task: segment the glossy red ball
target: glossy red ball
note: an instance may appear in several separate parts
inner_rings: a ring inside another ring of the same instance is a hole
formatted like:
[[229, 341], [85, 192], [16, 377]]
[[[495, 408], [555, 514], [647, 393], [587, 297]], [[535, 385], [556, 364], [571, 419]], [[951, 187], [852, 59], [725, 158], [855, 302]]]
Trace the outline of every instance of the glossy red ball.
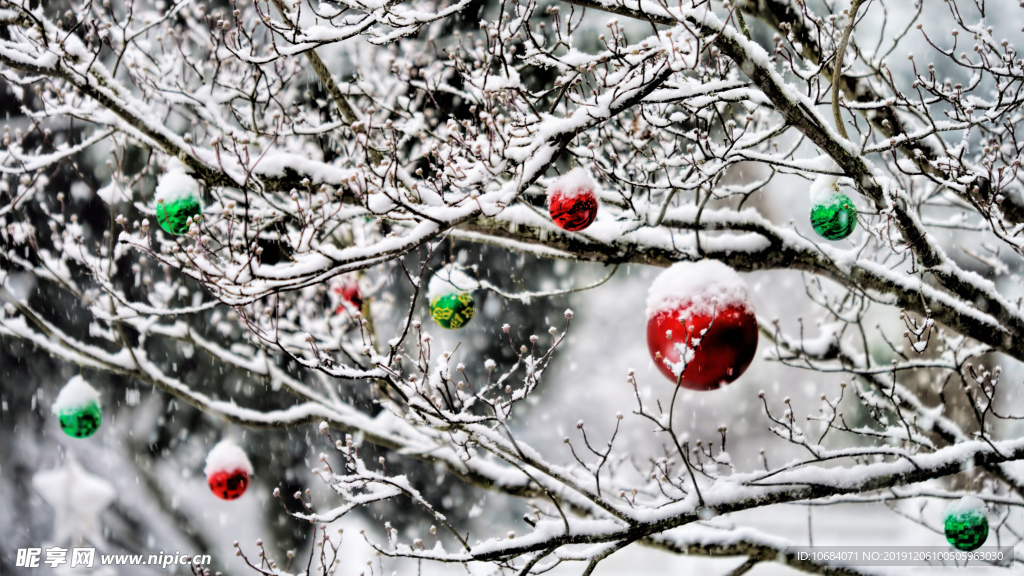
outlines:
[[[685, 302], [676, 308], [655, 313], [648, 321], [647, 337], [650, 353], [660, 371], [672, 381], [687, 389], [703, 391], [717, 389], [738, 379], [749, 366], [755, 354], [758, 341], [758, 329], [755, 316], [747, 306], [735, 304], [723, 306], [713, 314], [709, 312], [692, 313], [689, 302]], [[664, 360], [678, 365], [681, 360], [677, 344], [686, 349], [692, 348], [692, 356], [683, 367], [682, 378], [678, 379]]]
[[553, 221], [560, 227], [568, 231], [575, 232], [582, 230], [590, 226], [596, 218], [598, 207], [598, 201], [596, 196], [592, 191], [583, 189], [571, 196], [566, 194], [553, 194], [549, 201], [549, 213]]
[[208, 483], [211, 490], [217, 497], [226, 500], [233, 500], [238, 498], [243, 495], [246, 490], [249, 483], [249, 475], [243, 470], [240, 469], [232, 471], [218, 471], [208, 476]]

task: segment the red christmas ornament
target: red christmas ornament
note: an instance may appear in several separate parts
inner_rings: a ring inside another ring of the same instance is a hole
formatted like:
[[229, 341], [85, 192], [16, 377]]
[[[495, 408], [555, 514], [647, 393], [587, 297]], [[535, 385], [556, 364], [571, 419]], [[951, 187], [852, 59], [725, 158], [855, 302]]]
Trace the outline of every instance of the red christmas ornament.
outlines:
[[734, 270], [716, 261], [702, 261], [693, 263], [678, 263], [662, 273], [652, 284], [647, 302], [648, 312], [647, 338], [649, 350], [656, 365], [664, 375], [684, 388], [703, 391], [717, 389], [738, 379], [749, 366], [754, 356], [758, 341], [757, 322], [743, 282]]
[[250, 461], [244, 451], [228, 439], [217, 444], [207, 455], [204, 471], [210, 488], [214, 495], [224, 500], [233, 500], [242, 496], [249, 485], [249, 478], [253, 471]]
[[592, 178], [581, 168], [576, 168], [559, 178], [548, 189], [549, 205], [549, 213], [552, 219], [559, 227], [572, 232], [580, 231], [590, 226], [595, 220], [599, 204], [595, 193], [596, 185]]
[[361, 310], [363, 300], [358, 283], [355, 278], [349, 276], [341, 279], [334, 289], [334, 293], [341, 297], [342, 302], [337, 308], [336, 313], [342, 313], [346, 307], [346, 303], [357, 311]]
[[239, 498], [246, 491], [249, 481], [249, 475], [243, 470], [238, 469], [231, 472], [223, 471], [216, 472], [208, 477], [208, 483], [211, 490], [216, 496], [224, 500], [233, 500]]

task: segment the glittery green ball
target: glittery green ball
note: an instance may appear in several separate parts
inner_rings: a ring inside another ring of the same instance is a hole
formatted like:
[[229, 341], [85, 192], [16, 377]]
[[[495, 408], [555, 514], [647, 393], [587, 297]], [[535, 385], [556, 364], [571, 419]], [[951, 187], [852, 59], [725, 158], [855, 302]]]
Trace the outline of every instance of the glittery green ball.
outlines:
[[158, 201], [156, 208], [156, 217], [159, 224], [167, 233], [174, 235], [183, 235], [189, 231], [188, 219], [198, 220], [201, 216], [202, 210], [199, 198], [192, 195], [187, 195], [171, 201]]
[[472, 294], [466, 292], [449, 294], [436, 298], [430, 305], [431, 316], [437, 324], [446, 329], [458, 329], [465, 325], [473, 318], [475, 311], [475, 303]]
[[811, 223], [816, 233], [820, 236], [829, 240], [841, 240], [851, 235], [856, 226], [857, 210], [849, 197], [841, 193], [836, 193], [829, 196], [826, 201], [812, 206], [811, 213]]
[[64, 410], [58, 414], [59, 423], [63, 431], [70, 436], [76, 438], [86, 438], [91, 436], [97, 431], [101, 424], [102, 420], [102, 415], [100, 405], [94, 401], [87, 404], [71, 409]]
[[945, 522], [945, 534], [948, 541], [953, 547], [963, 551], [972, 551], [983, 545], [987, 538], [989, 530], [988, 521], [984, 511], [974, 509], [947, 515]]

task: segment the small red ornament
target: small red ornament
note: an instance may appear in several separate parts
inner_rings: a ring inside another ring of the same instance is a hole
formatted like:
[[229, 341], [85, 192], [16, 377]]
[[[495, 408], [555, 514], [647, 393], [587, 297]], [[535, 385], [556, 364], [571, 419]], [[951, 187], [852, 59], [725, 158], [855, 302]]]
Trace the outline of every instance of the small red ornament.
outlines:
[[233, 500], [242, 496], [249, 485], [249, 478], [253, 471], [252, 465], [244, 451], [230, 440], [224, 440], [217, 444], [207, 455], [204, 471], [211, 491], [219, 498], [226, 500]]
[[334, 293], [340, 296], [342, 303], [336, 308], [336, 313], [341, 314], [345, 308], [347, 304], [356, 311], [361, 310], [363, 299], [358, 283], [354, 277], [346, 276], [341, 279], [334, 288]]
[[214, 473], [208, 477], [208, 483], [211, 490], [216, 496], [224, 500], [233, 500], [239, 498], [246, 491], [249, 481], [249, 475], [243, 470], [238, 469], [231, 472], [223, 471], [219, 471]]
[[687, 389], [703, 391], [717, 389], [738, 379], [749, 366], [755, 354], [758, 341], [758, 327], [745, 285], [734, 270], [716, 261], [702, 261], [694, 263], [679, 263], [665, 271], [652, 285], [648, 300], [648, 316], [647, 337], [649, 350], [656, 365], [665, 376]]
[[590, 226], [596, 218], [599, 204], [595, 193], [596, 185], [592, 178], [581, 168], [575, 168], [559, 178], [548, 189], [549, 205], [549, 213], [552, 219], [559, 227], [572, 232], [580, 231]]

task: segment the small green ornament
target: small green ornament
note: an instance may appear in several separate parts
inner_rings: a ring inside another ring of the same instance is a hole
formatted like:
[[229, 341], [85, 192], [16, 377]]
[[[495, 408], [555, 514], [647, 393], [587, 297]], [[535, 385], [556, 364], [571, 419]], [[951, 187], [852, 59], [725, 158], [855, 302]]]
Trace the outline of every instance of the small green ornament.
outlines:
[[58, 415], [60, 425], [63, 431], [70, 436], [76, 438], [86, 438], [91, 436], [97, 431], [101, 424], [102, 420], [102, 415], [100, 405], [94, 402], [76, 409], [63, 412]]
[[201, 204], [197, 196], [187, 195], [171, 201], [158, 201], [156, 208], [156, 215], [159, 225], [168, 233], [174, 235], [182, 235], [188, 232], [189, 228], [188, 218], [198, 221], [202, 214]]
[[848, 196], [839, 192], [828, 195], [824, 202], [816, 203], [811, 208], [811, 223], [816, 233], [823, 238], [834, 241], [846, 238], [854, 231], [856, 224], [857, 210]]
[[187, 233], [189, 229], [189, 218], [196, 222], [202, 217], [201, 192], [199, 183], [185, 171], [178, 161], [168, 167], [168, 171], [161, 176], [155, 191], [156, 218], [160, 226], [168, 233], [174, 235], [182, 235]]
[[431, 315], [437, 324], [446, 329], [458, 329], [465, 325], [473, 318], [475, 311], [475, 303], [472, 294], [467, 292], [445, 294], [437, 298], [430, 304]]
[[950, 506], [946, 513], [945, 522], [945, 534], [949, 543], [958, 550], [967, 551], [975, 550], [984, 544], [988, 535], [989, 527], [985, 505], [980, 499], [972, 496], [966, 496]]
[[64, 432], [73, 438], [86, 438], [95, 434], [102, 422], [102, 413], [99, 393], [80, 376], [76, 376], [69, 381], [59, 393], [51, 408], [53, 413], [58, 416], [59, 425]]

